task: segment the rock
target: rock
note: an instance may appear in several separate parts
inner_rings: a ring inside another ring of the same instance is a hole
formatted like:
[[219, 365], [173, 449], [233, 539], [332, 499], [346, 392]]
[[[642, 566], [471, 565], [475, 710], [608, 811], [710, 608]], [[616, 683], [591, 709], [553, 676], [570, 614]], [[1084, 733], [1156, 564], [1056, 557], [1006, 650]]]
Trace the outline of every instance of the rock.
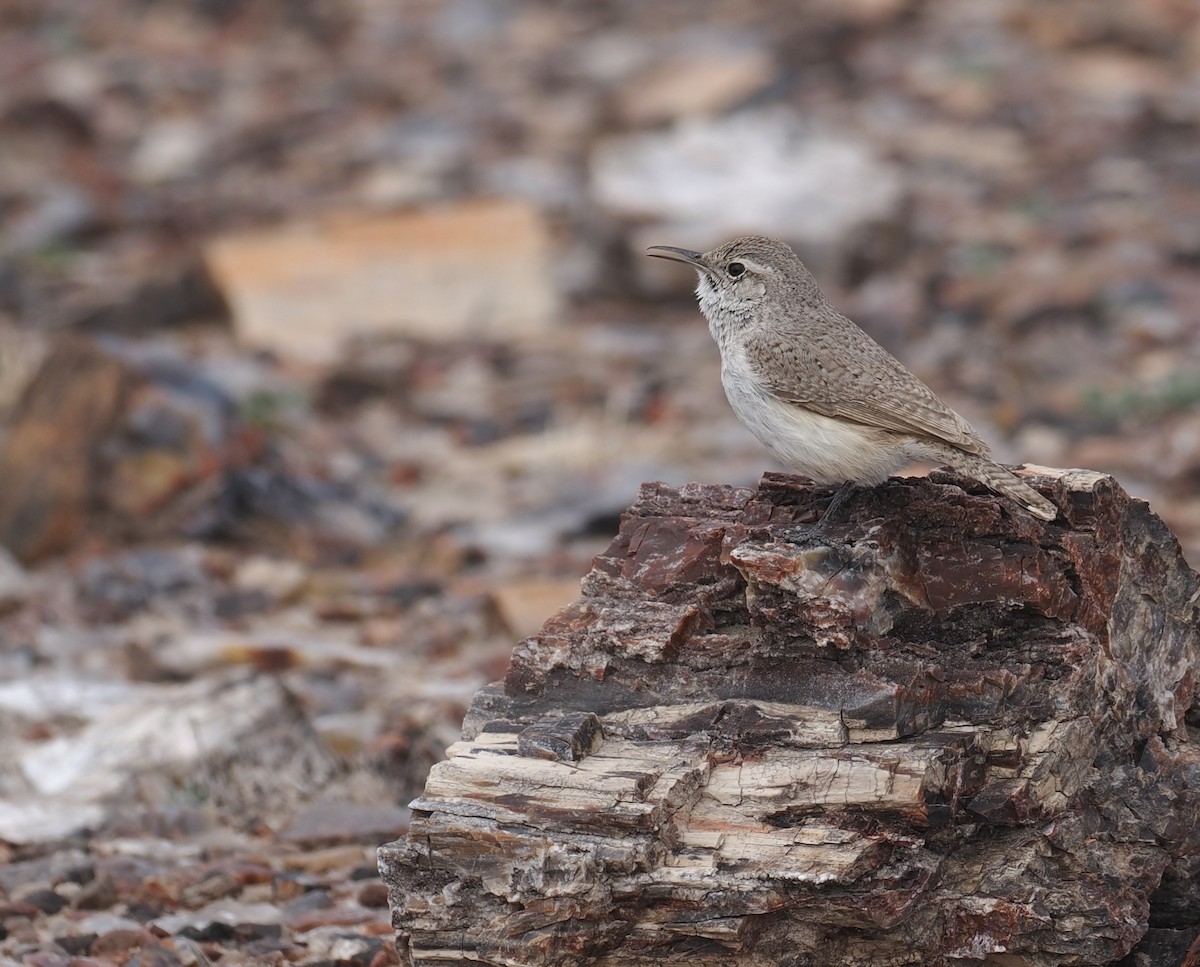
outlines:
[[927, 164], [935, 168], [945, 166], [977, 172], [989, 179], [993, 185], [1002, 179], [1019, 177], [1033, 163], [1030, 148], [1017, 132], [1008, 128], [961, 124], [926, 123], [909, 127], [900, 132], [903, 151], [912, 162]]
[[76, 850], [61, 850], [39, 858], [16, 862], [10, 862], [0, 865], [0, 887], [10, 893], [26, 887], [43, 886], [49, 883], [57, 884], [65, 881], [81, 883], [89, 881], [94, 875], [93, 861], [83, 852]]
[[766, 85], [774, 76], [774, 66], [768, 53], [761, 48], [748, 46], [743, 49], [732, 45], [714, 45], [709, 49], [690, 49], [666, 58], [645, 71], [634, 75], [627, 83], [618, 98], [618, 113], [625, 123], [634, 126], [716, 114], [735, 106]]
[[124, 963], [124, 967], [185, 967], [189, 967], [197, 961], [193, 955], [183, 959], [172, 947], [165, 944], [150, 941], [141, 945], [135, 955]]
[[196, 797], [225, 813], [281, 822], [299, 804], [340, 774], [340, 764], [314, 733], [294, 699], [274, 678], [237, 672], [180, 685], [146, 685], [128, 689], [128, 699], [94, 709], [83, 727], [25, 747], [16, 757], [16, 765], [30, 789], [25, 795], [0, 799], [0, 836], [15, 843], [29, 843], [64, 837], [86, 825], [96, 827], [120, 817], [132, 822], [133, 811], [157, 800], [170, 801], [171, 792], [185, 784]]
[[384, 944], [380, 939], [359, 936], [344, 930], [331, 929], [313, 930], [305, 938], [308, 955], [319, 963], [326, 963], [342, 965], [346, 967], [369, 967], [376, 962], [376, 958], [383, 952]]
[[229, 899], [222, 899], [209, 904], [197, 911], [180, 912], [157, 918], [151, 922], [150, 926], [167, 934], [201, 935], [215, 924], [229, 928], [230, 935], [241, 932], [253, 935], [270, 936], [283, 918], [279, 907], [273, 903], [247, 903]]
[[31, 902], [23, 900], [16, 901], [0, 901], [0, 924], [17, 920], [31, 920], [37, 918], [43, 911]]
[[316, 362], [335, 361], [348, 337], [396, 334], [440, 341], [474, 336], [503, 341], [547, 333], [557, 316], [559, 302], [549, 269], [549, 237], [547, 228], [534, 208], [515, 202], [478, 201], [395, 215], [345, 215], [318, 223], [223, 238], [211, 243], [206, 254], [213, 275], [232, 308], [236, 333], [249, 345]]
[[1200, 646], [1200, 582], [1161, 521], [1102, 473], [1031, 468], [1024, 476], [1062, 509], [1058, 522], [1043, 524], [963, 478], [943, 472], [859, 492], [827, 537], [799, 545], [780, 536], [812, 520], [832, 490], [771, 473], [755, 489], [647, 484], [583, 584], [582, 597], [517, 646], [507, 678], [476, 693], [460, 740], [430, 772], [407, 838], [379, 850], [404, 963], [519, 962], [657, 964], [682, 958], [695, 965], [946, 963], [1002, 957], [1037, 967], [1112, 964], [1136, 949], [1152, 920], [1158, 929], [1194, 926], [1168, 898], [1188, 896], [1200, 865], [1200, 799], [1193, 786], [1200, 755], [1186, 728], [1196, 708]]
[[233, 584], [241, 591], [261, 592], [274, 600], [288, 600], [301, 591], [309, 577], [309, 569], [300, 562], [293, 560], [269, 558], [260, 554], [243, 559], [238, 565], [233, 575]]
[[573, 600], [578, 595], [579, 583], [577, 579], [526, 578], [508, 581], [493, 590], [492, 597], [505, 624], [515, 638], [523, 638], [535, 633], [544, 621], [547, 614], [553, 613]]
[[0, 543], [25, 565], [75, 547], [86, 536], [120, 540], [180, 537], [252, 540], [258, 551], [345, 558], [388, 539], [401, 526], [405, 515], [390, 493], [369, 493], [354, 480], [339, 482], [308, 461], [311, 455], [283, 443], [281, 411], [294, 388], [278, 373], [219, 356], [197, 361], [178, 343], [133, 341], [111, 336], [95, 339], [72, 337], [60, 341], [23, 392], [0, 456]]
[[388, 892], [386, 886], [379, 880], [373, 880], [363, 884], [356, 893], [356, 898], [360, 905], [370, 908], [382, 908], [388, 906]]
[[91, 945], [97, 938], [97, 934], [91, 933], [81, 934], [74, 933], [55, 936], [54, 943], [73, 957], [80, 957], [87, 953]]
[[645, 226], [633, 234], [635, 272], [661, 271], [652, 260], [640, 258], [646, 244], [671, 244], [702, 251], [747, 230], [782, 237], [800, 247], [805, 255], [835, 262], [849, 254], [845, 250], [859, 229], [894, 217], [902, 198], [902, 184], [898, 168], [878, 157], [869, 144], [844, 135], [827, 133], [802, 124], [791, 114], [778, 109], [741, 112], [721, 119], [687, 121], [667, 131], [630, 135], [603, 142], [592, 156], [592, 194], [603, 208]]
[[290, 869], [302, 872], [309, 890], [328, 887], [330, 876], [358, 866], [370, 850], [358, 845], [340, 845], [308, 850], [288, 857], [288, 865]]
[[300, 872], [287, 871], [276, 875], [272, 878], [270, 896], [273, 901], [281, 903], [294, 899], [311, 890], [325, 888], [328, 884], [325, 879]]
[[92, 466], [98, 457], [97, 448], [122, 412], [130, 378], [125, 365], [84, 340], [69, 340], [52, 353], [24, 393], [0, 455], [0, 476], [6, 483], [0, 490], [0, 543], [26, 564], [69, 547], [82, 533], [87, 522]]
[[113, 957], [139, 947], [150, 940], [150, 936], [141, 930], [127, 929], [116, 929], [100, 936], [91, 944], [89, 952], [94, 957]]
[[203, 161], [212, 137], [201, 122], [192, 118], [167, 118], [155, 123], [144, 132], [130, 159], [129, 170], [135, 181], [150, 184], [172, 180], [191, 174]]
[[238, 878], [226, 871], [214, 871], [214, 872], [180, 891], [178, 900], [185, 907], [194, 908], [219, 899], [237, 895], [241, 892], [242, 884]]
[[70, 548], [88, 531], [102, 525], [110, 531], [147, 533], [171, 518], [165, 511], [186, 493], [219, 480], [221, 472], [247, 448], [245, 429], [237, 419], [233, 401], [182, 359], [173, 359], [115, 339], [100, 341], [77, 337], [62, 340], [46, 359], [20, 400], [0, 460], [0, 474], [7, 484], [0, 492], [0, 542], [26, 564]]
[[172, 271], [149, 277], [115, 299], [83, 310], [71, 320], [73, 327], [81, 331], [133, 334], [159, 332], [166, 329], [180, 329], [187, 325], [203, 322], [228, 322], [230, 310], [212, 280], [203, 261], [196, 255]]
[[[0, 412], [4, 413], [7, 420], [12, 413], [30, 381], [40, 368], [47, 350], [45, 333], [19, 328], [0, 308]], [[0, 289], [3, 288], [4, 269], [0, 267]]]
[[[47, 944], [43, 944], [38, 948], [30, 949], [27, 945], [21, 949], [21, 961], [22, 967], [99, 967], [100, 962], [95, 960], [79, 962], [68, 958], [60, 951]], [[7, 939], [13, 939], [11, 935]]]
[[19, 902], [28, 904], [45, 914], [56, 914], [68, 904], [66, 898], [53, 889], [36, 889], [20, 895]]
[[35, 204], [6, 231], [0, 234], [0, 251], [7, 255], [32, 251], [56, 244], [80, 233], [98, 219], [94, 199], [74, 185], [60, 182], [49, 186]]
[[0, 616], [18, 607], [37, 591], [38, 582], [26, 572], [11, 554], [0, 546]]
[[1145, 97], [1166, 91], [1171, 84], [1169, 73], [1157, 59], [1135, 55], [1118, 50], [1102, 48], [1063, 56], [1055, 62], [1056, 81], [1078, 91], [1083, 103], [1092, 100], [1103, 102], [1111, 109], [1115, 104], [1130, 110], [1132, 104]]
[[406, 807], [383, 804], [364, 804], [335, 800], [314, 802], [298, 812], [280, 833], [281, 838], [287, 841], [310, 845], [364, 841], [381, 842], [408, 828], [410, 813]]

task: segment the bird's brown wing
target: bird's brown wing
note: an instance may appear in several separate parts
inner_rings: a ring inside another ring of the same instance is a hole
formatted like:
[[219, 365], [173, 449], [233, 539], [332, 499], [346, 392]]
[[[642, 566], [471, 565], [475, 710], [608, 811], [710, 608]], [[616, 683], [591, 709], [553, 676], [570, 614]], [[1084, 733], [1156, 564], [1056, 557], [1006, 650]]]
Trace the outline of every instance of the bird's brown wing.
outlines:
[[989, 448], [962, 417], [947, 406], [928, 387], [851, 321], [839, 316], [835, 338], [814, 327], [784, 326], [756, 332], [743, 343], [751, 365], [778, 398], [826, 416], [949, 444], [967, 452], [987, 457]]

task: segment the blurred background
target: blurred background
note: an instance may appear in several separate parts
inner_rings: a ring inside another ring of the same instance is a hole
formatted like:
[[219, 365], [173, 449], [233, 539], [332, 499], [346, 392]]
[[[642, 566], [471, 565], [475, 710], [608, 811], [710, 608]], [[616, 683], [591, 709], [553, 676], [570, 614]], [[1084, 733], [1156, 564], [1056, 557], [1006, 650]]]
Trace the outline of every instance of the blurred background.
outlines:
[[[456, 730], [473, 689], [502, 675], [511, 646], [567, 600], [644, 480], [754, 483], [773, 462], [731, 416], [719, 386], [717, 354], [691, 296], [691, 272], [641, 255], [648, 243], [704, 249], [746, 230], [792, 241], [833, 300], [970, 420], [1005, 461], [1101, 469], [1151, 503], [1200, 562], [1200, 15], [1190, 0], [766, 0], [533, 2], [529, 0], [7, 0], [0, 8], [0, 419], [0, 836], [16, 859], [47, 855], [84, 829], [91, 856], [101, 841], [274, 837], [294, 852], [332, 841], [379, 842], [404, 830], [406, 803]], [[188, 858], [162, 846], [162, 864]]]

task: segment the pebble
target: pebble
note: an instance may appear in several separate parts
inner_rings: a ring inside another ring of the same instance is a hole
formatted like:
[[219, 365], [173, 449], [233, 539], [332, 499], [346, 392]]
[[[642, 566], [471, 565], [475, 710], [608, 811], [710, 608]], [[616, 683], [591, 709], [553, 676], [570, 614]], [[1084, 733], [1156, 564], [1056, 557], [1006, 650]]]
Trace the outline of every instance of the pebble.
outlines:
[[388, 888], [379, 879], [365, 883], [357, 890], [356, 897], [358, 903], [365, 907], [372, 908], [383, 908], [388, 906]]
[[36, 889], [22, 894], [18, 898], [19, 903], [31, 905], [45, 914], [55, 914], [68, 905], [68, 900], [54, 889]]
[[143, 929], [115, 929], [102, 934], [93, 941], [89, 949], [90, 954], [97, 957], [113, 956], [138, 947], [149, 940], [149, 936]]
[[113, 880], [107, 877], [100, 877], [85, 885], [75, 896], [73, 902], [74, 908], [78, 910], [106, 910], [112, 907], [118, 902], [119, 898], [117, 890]]

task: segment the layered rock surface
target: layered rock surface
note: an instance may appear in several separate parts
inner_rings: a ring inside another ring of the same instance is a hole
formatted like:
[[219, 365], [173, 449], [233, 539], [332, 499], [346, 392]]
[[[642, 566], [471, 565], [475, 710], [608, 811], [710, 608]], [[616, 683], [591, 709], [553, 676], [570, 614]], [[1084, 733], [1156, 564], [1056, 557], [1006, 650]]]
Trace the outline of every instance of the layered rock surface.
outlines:
[[491, 964], [1112, 964], [1182, 964], [1200, 933], [1200, 750], [1189, 739], [1200, 656], [1200, 585], [1162, 522], [1107, 475], [1039, 469], [1026, 477], [1061, 508], [1059, 520], [1046, 525], [964, 479], [940, 473], [861, 492], [819, 541], [800, 536], [831, 494], [800, 479], [768, 474], [757, 489], [647, 484], [583, 583], [582, 596], [515, 649], [507, 678], [476, 694], [460, 740], [431, 772], [407, 838], [380, 851], [401, 947], [415, 965], [473, 961]]

